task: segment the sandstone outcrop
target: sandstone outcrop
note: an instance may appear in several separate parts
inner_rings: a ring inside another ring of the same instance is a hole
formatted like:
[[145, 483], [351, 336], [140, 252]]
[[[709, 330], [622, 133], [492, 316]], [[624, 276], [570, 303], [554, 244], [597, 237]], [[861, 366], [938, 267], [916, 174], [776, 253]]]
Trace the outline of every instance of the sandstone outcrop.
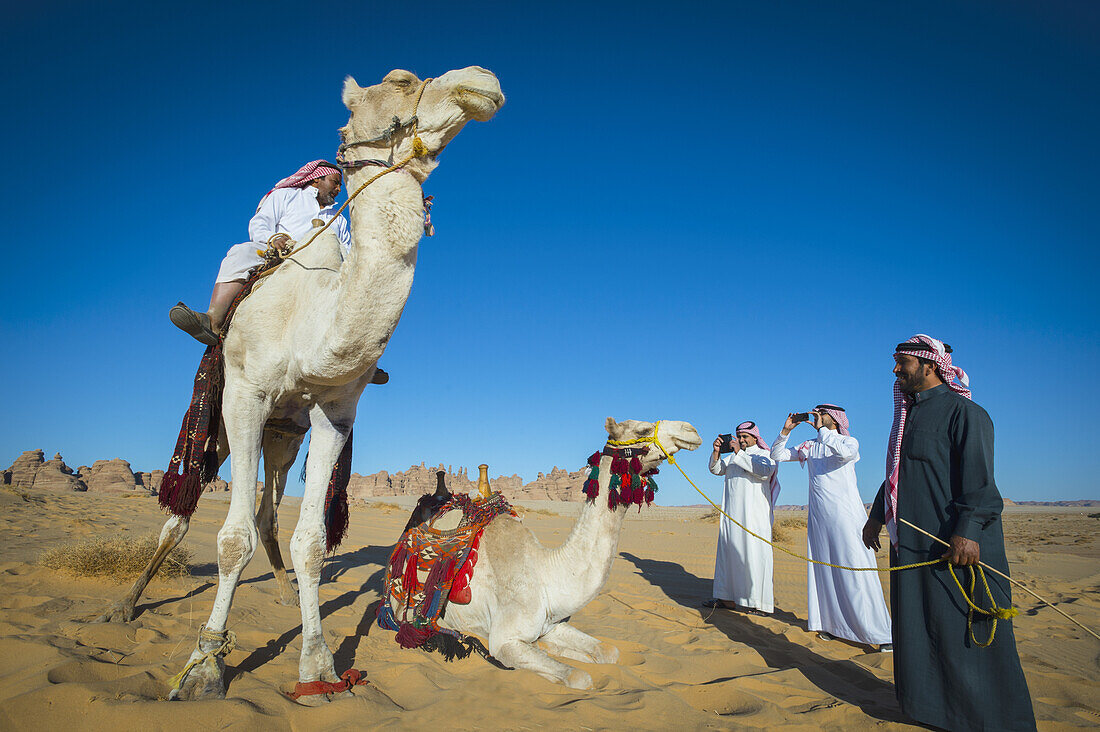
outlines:
[[97, 460], [86, 473], [82, 467], [79, 477], [86, 485], [90, 492], [129, 493], [138, 490], [151, 493], [148, 489], [139, 482], [128, 462], [120, 458], [108, 460]]
[[[456, 472], [449, 466], [429, 467], [422, 463], [407, 470], [391, 474], [386, 471], [364, 476], [356, 473], [351, 474], [348, 491], [351, 498], [363, 498], [381, 496], [420, 495], [433, 492], [436, 485], [436, 471], [445, 470], [445, 482], [452, 492], [473, 492], [476, 488], [476, 481], [471, 480], [467, 468], [459, 468]], [[556, 500], [575, 501], [584, 500], [580, 488], [585, 476], [584, 470], [572, 472], [555, 467], [548, 473], [539, 473], [537, 479], [525, 484], [518, 475], [500, 476], [490, 479], [491, 488], [512, 500]]]
[[44, 489], [86, 491], [87, 487], [64, 462], [59, 452], [49, 461], [44, 460], [44, 451], [39, 449], [24, 452], [4, 474], [4, 483], [19, 488], [27, 489], [31, 488]]

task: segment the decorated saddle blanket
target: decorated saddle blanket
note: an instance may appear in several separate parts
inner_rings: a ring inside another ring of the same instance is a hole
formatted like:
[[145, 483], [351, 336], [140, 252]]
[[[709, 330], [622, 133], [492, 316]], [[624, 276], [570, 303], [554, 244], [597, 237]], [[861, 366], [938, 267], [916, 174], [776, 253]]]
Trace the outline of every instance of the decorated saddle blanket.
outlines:
[[495, 494], [481, 501], [466, 494], [456, 494], [427, 522], [408, 528], [402, 535], [389, 559], [383, 587], [383, 599], [377, 614], [378, 624], [384, 628], [397, 631], [396, 641], [404, 648], [420, 647], [436, 634], [461, 635], [437, 625], [449, 602], [470, 603], [470, 581], [477, 559], [477, 551], [482, 532], [491, 521], [501, 514], [517, 515], [500, 493]]

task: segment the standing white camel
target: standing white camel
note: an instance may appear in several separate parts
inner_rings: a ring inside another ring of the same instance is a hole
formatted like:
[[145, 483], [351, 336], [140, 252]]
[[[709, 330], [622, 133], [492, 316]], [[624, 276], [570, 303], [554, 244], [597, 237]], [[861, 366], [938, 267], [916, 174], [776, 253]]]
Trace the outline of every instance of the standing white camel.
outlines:
[[[218, 535], [219, 584], [212, 611], [172, 699], [224, 698], [224, 655], [230, 646], [226, 630], [229, 610], [241, 572], [252, 557], [259, 539], [255, 517], [257, 473], [264, 427], [270, 418], [309, 425], [312, 431], [300, 517], [290, 544], [302, 615], [302, 649], [299, 667], [299, 682], [339, 682], [321, 626], [318, 587], [326, 542], [323, 511], [329, 478], [354, 422], [358, 400], [399, 320], [411, 289], [419, 241], [425, 227], [422, 183], [437, 164], [436, 156], [470, 120], [488, 121], [505, 102], [495, 75], [479, 67], [466, 67], [425, 83], [408, 71], [391, 71], [380, 84], [364, 88], [348, 77], [342, 97], [352, 116], [342, 132], [349, 162], [371, 160], [363, 166], [349, 166], [348, 185], [353, 192], [383, 167], [419, 153], [398, 172], [383, 176], [359, 194], [350, 206], [351, 250], [342, 264], [338, 240], [326, 232], [264, 279], [240, 305], [224, 343], [225, 383], [221, 412], [231, 452], [232, 490], [227, 518]], [[322, 703], [332, 695], [302, 697], [305, 703]]]
[[[609, 576], [627, 507], [626, 503], [609, 510], [608, 498], [612, 456], [604, 453], [599, 464], [599, 496], [587, 498], [572, 532], [560, 547], [545, 548], [521, 522], [506, 515], [498, 516], [484, 529], [470, 586], [471, 602], [465, 605], [450, 603], [439, 623], [442, 627], [486, 638], [489, 652], [505, 665], [531, 670], [548, 679], [578, 689], [592, 688], [591, 675], [553, 659], [536, 644], [540, 642], [556, 655], [592, 663], [615, 663], [620, 652], [563, 621], [583, 607], [599, 593]], [[649, 444], [649, 450], [640, 457], [642, 474], [658, 466], [666, 456], [652, 440], [655, 436], [668, 453], [699, 448], [702, 441], [694, 426], [682, 421], [661, 421], [657, 424], [631, 420], [617, 422], [609, 416], [605, 426], [611, 441], [638, 441], [639, 445]]]

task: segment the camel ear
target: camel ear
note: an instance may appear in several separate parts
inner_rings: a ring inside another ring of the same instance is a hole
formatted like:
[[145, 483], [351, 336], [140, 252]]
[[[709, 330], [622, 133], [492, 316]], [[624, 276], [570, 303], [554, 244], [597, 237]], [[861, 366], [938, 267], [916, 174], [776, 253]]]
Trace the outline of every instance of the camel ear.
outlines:
[[613, 417], [609, 416], [605, 422], [605, 429], [611, 438], [616, 438], [621, 430], [621, 428]]
[[342, 100], [345, 106], [351, 111], [352, 106], [358, 103], [362, 96], [363, 88], [359, 86], [353, 77], [349, 75], [345, 80], [342, 96]]

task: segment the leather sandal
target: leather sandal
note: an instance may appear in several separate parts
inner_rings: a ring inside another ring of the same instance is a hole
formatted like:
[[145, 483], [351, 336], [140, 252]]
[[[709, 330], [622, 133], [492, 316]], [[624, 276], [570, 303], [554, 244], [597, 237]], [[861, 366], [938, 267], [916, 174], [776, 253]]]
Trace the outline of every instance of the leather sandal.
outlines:
[[212, 330], [209, 317], [206, 313], [195, 312], [181, 302], [169, 309], [169, 317], [172, 323], [204, 345], [211, 346], [216, 345], [219, 339], [218, 335]]

